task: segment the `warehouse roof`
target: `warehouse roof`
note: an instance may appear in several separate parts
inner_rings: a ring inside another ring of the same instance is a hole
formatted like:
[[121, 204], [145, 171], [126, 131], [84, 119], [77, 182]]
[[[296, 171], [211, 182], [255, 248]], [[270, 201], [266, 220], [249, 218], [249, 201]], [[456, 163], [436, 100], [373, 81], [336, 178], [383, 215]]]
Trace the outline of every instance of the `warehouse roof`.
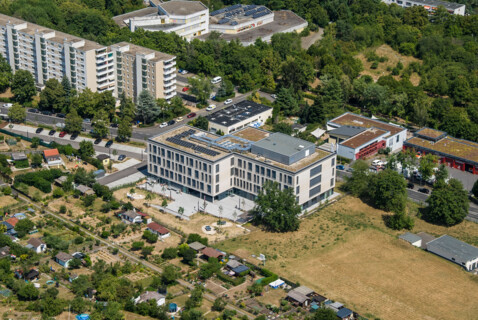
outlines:
[[446, 235], [442, 236], [429, 242], [427, 246], [428, 251], [434, 252], [436, 247], [440, 252], [444, 252], [454, 257], [459, 262], [464, 262], [472, 260], [478, 258], [478, 248], [470, 245], [453, 237]]

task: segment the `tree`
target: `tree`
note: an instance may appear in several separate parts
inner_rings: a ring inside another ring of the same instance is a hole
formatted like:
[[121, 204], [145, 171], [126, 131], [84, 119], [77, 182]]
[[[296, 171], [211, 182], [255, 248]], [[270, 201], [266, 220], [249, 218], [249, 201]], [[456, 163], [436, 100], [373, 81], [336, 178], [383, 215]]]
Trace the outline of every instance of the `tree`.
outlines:
[[435, 174], [436, 182], [436, 183], [440, 183], [445, 182], [445, 181], [448, 177], [448, 171], [445, 165], [443, 164], [441, 164]]
[[15, 97], [15, 101], [21, 104], [31, 101], [33, 96], [36, 94], [36, 89], [34, 80], [32, 75], [29, 71], [25, 70], [17, 70], [13, 77], [11, 88], [12, 92]]
[[81, 117], [79, 116], [77, 111], [73, 108], [67, 115], [65, 119], [65, 125], [64, 129], [68, 132], [74, 134], [72, 133], [77, 133], [81, 132], [83, 121]]
[[20, 300], [29, 301], [38, 299], [39, 295], [39, 291], [36, 287], [35, 289], [34, 285], [31, 283], [27, 284], [24, 284], [17, 293], [17, 295]]
[[173, 259], [177, 257], [177, 249], [173, 247], [169, 247], [171, 248], [165, 248], [161, 256], [164, 259], [169, 260]]
[[252, 211], [255, 222], [264, 225], [268, 230], [276, 232], [284, 232], [295, 231], [299, 228], [300, 222], [297, 216], [301, 213], [301, 209], [297, 202], [292, 187], [280, 191], [278, 182], [273, 182], [267, 181], [259, 193], [255, 202], [255, 206]]
[[17, 231], [20, 238], [24, 237], [27, 233], [34, 229], [35, 225], [34, 224], [31, 220], [27, 219], [21, 219], [23, 220], [19, 220], [15, 226], [15, 231]]
[[136, 107], [131, 98], [127, 97], [125, 93], [123, 91], [120, 95], [120, 104], [119, 108], [122, 119], [128, 118], [133, 119], [135, 118], [136, 111]]
[[318, 308], [314, 313], [312, 320], [336, 320], [337, 318], [336, 314], [332, 309], [326, 308]]
[[38, 137], [33, 137], [31, 141], [31, 148], [35, 148], [35, 149], [39, 146], [40, 142], [40, 138]]
[[188, 300], [186, 301], [185, 305], [185, 309], [188, 310], [195, 308], [200, 307], [202, 302], [203, 298], [204, 287], [200, 286], [201, 285], [196, 285], [192, 291], [190, 296]]
[[56, 112], [60, 112], [64, 110], [65, 104], [65, 93], [64, 88], [60, 82], [56, 79], [52, 78], [45, 82], [45, 88], [41, 91], [40, 96], [40, 101], [39, 105], [41, 109], [46, 110], [53, 110]]
[[136, 241], [132, 243], [132, 245], [131, 250], [136, 251], [142, 249], [144, 246], [144, 242], [142, 241]]
[[390, 169], [387, 169], [371, 176], [368, 188], [368, 194], [374, 205], [380, 209], [387, 211], [400, 212], [404, 212], [407, 199], [406, 182], [404, 178], [398, 173]]
[[151, 232], [152, 231], [146, 230], [145, 230], [142, 237], [149, 243], [156, 243], [158, 239], [158, 235]]
[[209, 125], [209, 123], [206, 117], [200, 116], [195, 119], [189, 122], [189, 124], [195, 127], [203, 130], [208, 131]]
[[151, 94], [148, 91], [144, 90], [140, 94], [138, 99], [137, 108], [137, 113], [140, 119], [146, 124], [153, 122], [157, 119], [160, 113], [160, 110], [156, 102]]
[[194, 260], [196, 257], [196, 251], [188, 247], [189, 248], [183, 249], [185, 250], [180, 251], [180, 255], [181, 255], [183, 259], [182, 262], [189, 265], [193, 265], [194, 264]]
[[352, 175], [348, 178], [347, 178], [345, 186], [346, 190], [353, 194], [354, 196], [361, 197], [365, 195], [368, 191], [369, 177], [369, 165], [365, 161], [361, 160], [357, 160], [352, 166], [353, 170]]
[[163, 269], [163, 273], [161, 275], [161, 279], [163, 284], [168, 285], [174, 284], [179, 277], [180, 277], [180, 273], [176, 269], [176, 267], [172, 265], [168, 265]]
[[142, 256], [143, 256], [146, 260], [147, 256], [151, 255], [154, 249], [154, 247], [150, 246], [146, 246], [148, 247], [143, 247], [141, 251]]
[[82, 264], [80, 259], [76, 258], [72, 259], [68, 264], [68, 268], [71, 269], [76, 269], [80, 268]]
[[185, 310], [181, 315], [181, 320], [202, 320], [204, 319], [203, 315], [201, 311], [196, 309], [192, 309], [190, 310]]
[[124, 117], [120, 122], [118, 127], [117, 136], [117, 140], [122, 142], [127, 141], [131, 138], [132, 134], [132, 126], [131, 122], [132, 120], [128, 117]]
[[292, 135], [293, 131], [292, 130], [292, 126], [284, 122], [274, 123], [272, 131], [275, 132], [280, 132], [288, 135]]
[[94, 147], [92, 142], [87, 140], [82, 140], [79, 145], [79, 149], [78, 151], [81, 158], [84, 159], [90, 157], [92, 157], [95, 153]]
[[70, 304], [71, 310], [72, 311], [78, 314], [80, 314], [86, 311], [86, 304], [85, 300], [81, 297], [77, 296], [72, 300]]
[[290, 115], [295, 115], [298, 113], [299, 109], [299, 103], [294, 93], [292, 88], [289, 88], [283, 87], [278, 91], [276, 100], [274, 102], [276, 106], [278, 106], [280, 112], [287, 116]]
[[289, 56], [283, 64], [281, 68], [282, 81], [284, 82], [284, 86], [293, 88], [295, 92], [307, 88], [308, 84], [314, 79], [315, 73], [314, 69], [311, 63], [298, 57], [292, 58], [294, 57]]
[[0, 93], [3, 93], [10, 87], [12, 79], [12, 71], [10, 66], [5, 58], [1, 55], [0, 56]]
[[395, 230], [399, 230], [406, 229], [410, 230], [414, 227], [414, 222], [413, 218], [406, 214], [402, 211], [396, 211], [393, 216], [389, 217], [386, 223], [388, 227]]
[[192, 95], [194, 95], [197, 99], [199, 104], [204, 105], [206, 105], [212, 91], [212, 85], [209, 80], [208, 78], [202, 77], [192, 77], [188, 78], [188, 83], [190, 87], [190, 91]]
[[221, 298], [221, 297], [217, 297], [219, 298], [216, 298], [213, 304], [212, 309], [213, 311], [217, 311], [220, 312], [224, 310], [227, 304], [228, 303]]
[[197, 242], [201, 243], [206, 246], [208, 246], [208, 238], [206, 237], [202, 237], [198, 234], [194, 233], [191, 233], [190, 235], [189, 233], [186, 243], [191, 244], [189, 243]]
[[68, 77], [64, 76], [63, 77], [61, 83], [63, 89], [64, 95], [64, 102], [65, 112], [68, 111], [68, 110], [70, 106], [72, 97], [74, 97], [76, 95], [76, 91], [72, 88], [71, 83]]
[[102, 109], [101, 109], [96, 112], [92, 122], [93, 131], [93, 135], [97, 138], [105, 138], [109, 133], [109, 126], [110, 124], [109, 117], [106, 111]]
[[428, 206], [425, 211], [425, 218], [431, 222], [448, 226], [455, 225], [463, 221], [466, 216], [468, 215], [469, 203], [467, 192], [460, 181], [456, 179], [451, 179], [446, 183], [441, 183], [435, 186], [430, 196], [427, 200]]
[[421, 175], [421, 179], [426, 181], [429, 180], [432, 176], [434, 172], [434, 170], [437, 166], [437, 156], [436, 156], [432, 154], [426, 154], [425, 156], [421, 157], [420, 162], [419, 161], [420, 166], [418, 170], [419, 171]]
[[8, 112], [8, 116], [12, 122], [16, 123], [20, 123], [26, 120], [26, 109], [23, 107], [18, 103], [14, 103], [12, 107], [10, 108]]

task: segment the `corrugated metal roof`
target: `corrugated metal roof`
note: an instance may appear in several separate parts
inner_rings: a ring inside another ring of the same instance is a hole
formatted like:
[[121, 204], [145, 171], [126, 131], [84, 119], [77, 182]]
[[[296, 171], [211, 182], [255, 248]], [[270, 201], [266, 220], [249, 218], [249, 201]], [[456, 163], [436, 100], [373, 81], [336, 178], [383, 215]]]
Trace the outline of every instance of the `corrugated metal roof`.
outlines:
[[466, 262], [478, 258], [478, 248], [470, 245], [453, 237], [446, 235], [442, 236], [429, 242], [427, 246], [428, 251], [434, 252], [436, 248], [437, 250], [443, 251], [447, 253], [451, 256], [455, 257], [456, 262]]
[[399, 238], [406, 241], [410, 243], [414, 243], [422, 240], [421, 237], [418, 236], [409, 232], [408, 232], [404, 234], [399, 236]]

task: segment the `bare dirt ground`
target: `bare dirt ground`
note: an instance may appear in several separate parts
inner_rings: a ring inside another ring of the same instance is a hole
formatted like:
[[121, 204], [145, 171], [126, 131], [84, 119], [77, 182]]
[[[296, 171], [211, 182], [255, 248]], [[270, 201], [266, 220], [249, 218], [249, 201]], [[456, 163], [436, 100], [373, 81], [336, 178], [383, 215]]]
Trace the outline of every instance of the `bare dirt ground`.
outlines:
[[86, 163], [88, 164], [84, 164], [84, 162], [80, 160], [76, 161], [75, 160], [71, 161], [69, 161], [67, 157], [63, 155], [61, 155], [63, 161], [67, 169], [70, 170], [78, 169], [80, 167], [84, 168], [87, 171], [94, 171], [98, 170], [93, 165]]
[[17, 202], [13, 197], [9, 196], [0, 196], [0, 203], [2, 207], [3, 207], [11, 205], [18, 203]]
[[[417, 62], [421, 63], [420, 60], [410, 56], [406, 56], [402, 55], [395, 51], [389, 46], [384, 44], [380, 46], [375, 49], [375, 53], [380, 57], [387, 57], [388, 61], [379, 63], [378, 68], [376, 69], [372, 69], [370, 68], [373, 63], [368, 61], [364, 53], [360, 53], [355, 57], [362, 61], [365, 70], [361, 72], [361, 75], [368, 75], [372, 77], [376, 82], [379, 77], [391, 74], [391, 72], [387, 71], [387, 67], [394, 68], [399, 61], [404, 65], [404, 69], [412, 62]], [[420, 77], [414, 72], [410, 78], [411, 83], [416, 86], [420, 81]], [[400, 80], [400, 76], [394, 76], [395, 80]]]
[[[478, 282], [476, 277], [466, 272], [459, 266], [432, 254], [412, 246], [396, 237], [401, 233], [386, 228], [383, 221], [384, 212], [372, 208], [355, 198], [346, 197], [340, 201], [302, 221], [299, 231], [289, 234], [278, 234], [256, 231], [242, 237], [225, 241], [217, 246], [222, 249], [257, 263], [256, 259], [251, 258], [251, 254], [264, 253], [268, 259], [266, 263], [267, 268], [290, 280], [309, 286], [328, 298], [340, 301], [350, 308], [369, 318], [378, 317], [385, 319], [462, 319], [475, 317], [478, 311], [478, 303], [463, 292], [478, 292]], [[464, 240], [478, 240], [478, 224], [466, 221], [457, 226], [448, 228], [431, 225], [416, 218], [416, 225], [412, 232], [424, 231], [437, 235], [446, 233]]]
[[90, 256], [92, 263], [93, 264], [97, 262], [98, 260], [102, 260], [106, 262], [107, 264], [111, 263], [122, 262], [122, 260], [117, 256], [115, 256], [111, 254], [105, 249], [104, 249], [97, 252], [91, 254]]

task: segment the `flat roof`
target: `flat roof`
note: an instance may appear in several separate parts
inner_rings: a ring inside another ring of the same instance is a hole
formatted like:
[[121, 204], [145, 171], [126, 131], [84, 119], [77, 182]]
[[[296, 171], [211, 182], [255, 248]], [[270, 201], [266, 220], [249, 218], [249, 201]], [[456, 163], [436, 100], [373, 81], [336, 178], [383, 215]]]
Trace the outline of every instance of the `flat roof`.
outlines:
[[[300, 17], [296, 14], [291, 11], [287, 10], [282, 10], [278, 11], [274, 11], [274, 19], [272, 22], [253, 28], [249, 30], [234, 34], [227, 34], [223, 33], [218, 37], [227, 41], [238, 40], [243, 43], [253, 43], [256, 39], [268, 37], [274, 34], [283, 32], [287, 32], [292, 28], [296, 28], [302, 25], [307, 26], [307, 21]], [[206, 34], [199, 37], [199, 39], [207, 39], [210, 34]]]
[[439, 6], [443, 6], [448, 9], [457, 9], [461, 7], [465, 6], [465, 4], [463, 4], [452, 2], [443, 1], [435, 0], [413, 0], [413, 2], [418, 3], [425, 5], [434, 6], [438, 7]]
[[134, 11], [119, 15], [113, 17], [113, 21], [119, 26], [122, 27], [126, 27], [129, 25], [124, 21], [134, 18], [150, 16], [158, 16], [158, 8], [156, 7], [149, 7], [145, 8]]
[[245, 128], [240, 130], [233, 133], [231, 134], [233, 135], [254, 142], [256, 142], [265, 138], [269, 136], [270, 132], [256, 128], [252, 127], [247, 127]]
[[248, 100], [244, 100], [239, 102], [220, 110], [214, 112], [206, 116], [209, 122], [228, 127], [244, 121], [254, 117], [273, 108], [262, 104], [259, 104]]
[[349, 126], [355, 126], [360, 127], [369, 128], [373, 127], [388, 131], [390, 132], [390, 135], [394, 135], [405, 130], [405, 128], [387, 123], [383, 122], [379, 120], [371, 119], [367, 117], [352, 113], [347, 112], [329, 121], [331, 123], [342, 126], [348, 125]]
[[261, 148], [272, 152], [277, 153], [282, 155], [291, 156], [303, 150], [311, 147], [315, 147], [315, 144], [308, 141], [293, 137], [283, 133], [277, 132], [270, 135], [270, 136], [259, 141], [254, 143], [254, 145]]
[[429, 251], [434, 252], [432, 247], [436, 247], [441, 252], [445, 252], [461, 260], [462, 261], [455, 261], [459, 263], [466, 262], [478, 258], [478, 248], [468, 244], [453, 237], [447, 235], [443, 235], [443, 236], [431, 241], [427, 244], [427, 248]]
[[155, 50], [140, 46], [126, 42], [119, 42], [119, 43], [112, 45], [114, 46], [118, 46], [122, 47], [129, 46], [129, 50], [122, 52], [124, 53], [132, 55], [140, 54], [147, 55], [152, 53], [154, 54], [154, 58], [150, 59], [147, 60], [150, 61], [165, 61], [170, 60], [175, 58], [175, 56]]
[[455, 158], [464, 162], [468, 161], [473, 163], [474, 165], [478, 165], [478, 143], [471, 142], [471, 141], [454, 138], [447, 136], [446, 137], [436, 142], [417, 137], [413, 137], [409, 139], [404, 142], [405, 145], [413, 148], [424, 149], [432, 152], [439, 153], [440, 155], [452, 158]]
[[437, 139], [441, 137], [441, 136], [445, 136], [447, 133], [443, 131], [438, 130], [425, 127], [415, 132], [415, 135], [418, 135], [423, 137], [427, 137], [433, 139]]
[[78, 48], [86, 51], [94, 49], [102, 49], [107, 47], [93, 41], [88, 40], [59, 31], [42, 26], [20, 19], [11, 16], [0, 14], [0, 25], [4, 26], [8, 24], [17, 25], [26, 23], [27, 27], [18, 31], [23, 32], [33, 36], [37, 33], [46, 33], [55, 32], [55, 37], [46, 40], [55, 41], [63, 44], [66, 41], [76, 43], [74, 42], [84, 41], [84, 45]]
[[198, 1], [171, 0], [171, 1], [160, 3], [159, 2], [158, 7], [162, 8], [167, 14], [172, 15], [182, 15], [187, 16], [201, 11], [208, 10], [208, 9], [202, 2]]
[[216, 11], [210, 12], [210, 24], [229, 25], [233, 26], [235, 25], [253, 21], [253, 20], [267, 16], [273, 12], [263, 5], [246, 5], [236, 4]]
[[414, 243], [422, 240], [422, 238], [415, 234], [408, 232], [407, 233], [400, 235], [399, 238], [406, 241], [410, 243]]
[[371, 141], [389, 133], [389, 131], [382, 130], [377, 128], [370, 128], [365, 131], [342, 142], [339, 144], [350, 148], [351, 148], [355, 149], [366, 144]]
[[350, 137], [354, 136], [366, 130], [366, 128], [355, 126], [343, 125], [345, 126], [339, 126], [341, 127], [332, 130], [328, 132], [328, 134], [334, 136], [334, 135], [338, 135]]

